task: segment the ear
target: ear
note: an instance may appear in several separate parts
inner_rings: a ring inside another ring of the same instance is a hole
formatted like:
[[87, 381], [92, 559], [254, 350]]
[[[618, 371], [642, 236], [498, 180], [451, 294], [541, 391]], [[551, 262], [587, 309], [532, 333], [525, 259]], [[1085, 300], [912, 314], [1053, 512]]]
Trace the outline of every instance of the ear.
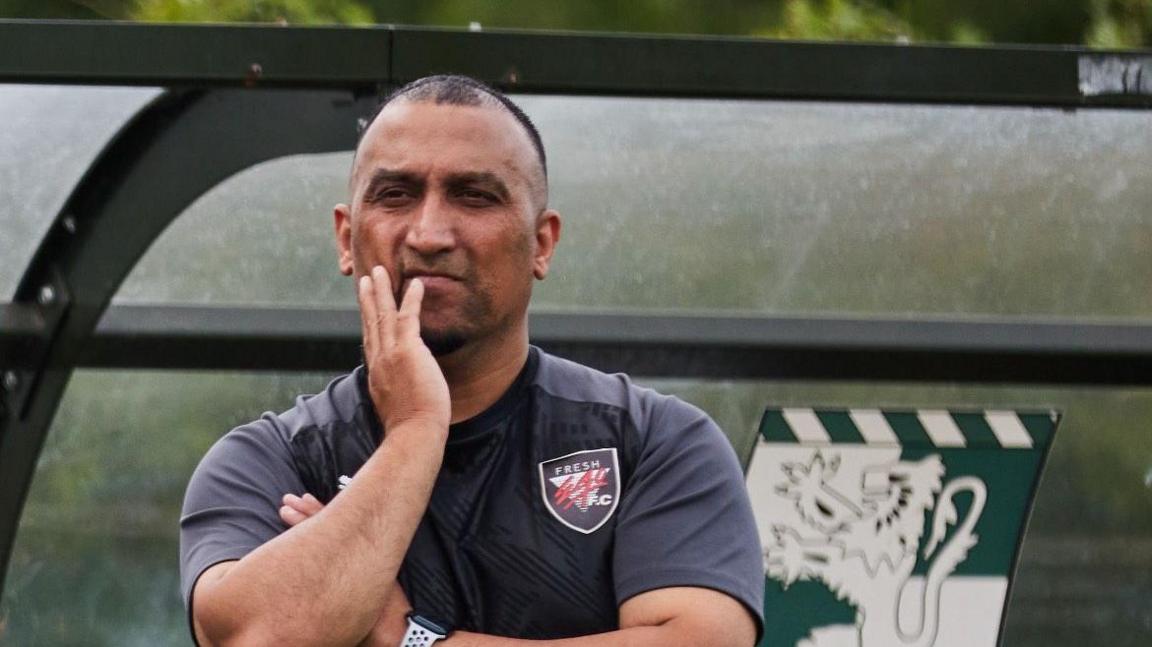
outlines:
[[337, 245], [339, 269], [343, 275], [349, 276], [353, 275], [352, 246], [352, 229], [350, 207], [342, 203], [336, 205], [333, 210], [334, 225]]
[[533, 275], [538, 280], [543, 280], [547, 275], [552, 257], [560, 238], [561, 226], [560, 214], [548, 208], [537, 217], [535, 239], [536, 237], [536, 249], [533, 261]]

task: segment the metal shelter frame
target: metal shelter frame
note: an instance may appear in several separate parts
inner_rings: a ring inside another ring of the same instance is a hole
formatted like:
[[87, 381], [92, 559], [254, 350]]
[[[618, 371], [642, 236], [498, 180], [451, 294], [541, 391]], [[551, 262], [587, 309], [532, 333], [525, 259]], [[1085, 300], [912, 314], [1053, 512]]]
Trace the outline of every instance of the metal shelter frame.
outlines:
[[[0, 82], [163, 87], [165, 91], [126, 123], [93, 162], [51, 224], [9, 302], [0, 302], [0, 591], [38, 454], [74, 367], [297, 370], [345, 368], [358, 361], [359, 327], [355, 311], [164, 306], [108, 306], [124, 278], [159, 234], [195, 200], [224, 179], [252, 165], [282, 156], [352, 149], [357, 118], [369, 111], [380, 91], [432, 73], [466, 73], [511, 92], [662, 97], [694, 97], [1037, 106], [1070, 109], [1152, 109], [1152, 53], [1029, 47], [981, 48], [895, 45], [790, 43], [734, 38], [667, 37], [430, 29], [390, 26], [366, 28], [304, 28], [269, 26], [186, 26], [75, 22], [0, 21]], [[1011, 319], [984, 320], [684, 316], [619, 314], [535, 314], [530, 327], [535, 344], [599, 367], [651, 376], [842, 380], [886, 380], [1147, 386], [1152, 383], [1152, 324]]]

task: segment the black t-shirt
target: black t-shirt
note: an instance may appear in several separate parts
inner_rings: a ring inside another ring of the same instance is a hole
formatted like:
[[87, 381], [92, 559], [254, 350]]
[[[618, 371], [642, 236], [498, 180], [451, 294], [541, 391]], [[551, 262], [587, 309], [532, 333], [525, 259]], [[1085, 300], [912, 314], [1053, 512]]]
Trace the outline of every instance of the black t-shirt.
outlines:
[[[635, 385], [624, 375], [608, 375], [531, 348], [525, 368], [505, 394], [485, 412], [451, 427], [442, 467], [429, 503], [398, 576], [414, 609], [467, 630], [505, 636], [542, 639], [584, 635], [618, 629], [618, 605], [638, 593], [670, 586], [697, 586], [719, 590], [741, 601], [760, 619], [764, 581], [758, 536], [738, 461], [724, 435], [704, 413], [682, 401]], [[366, 390], [364, 367], [331, 383], [320, 395], [299, 397], [294, 408], [279, 415], [268, 414], [227, 434], [206, 454], [188, 486], [181, 523], [181, 577], [186, 603], [198, 576], [212, 564], [240, 558], [286, 529], [277, 512], [282, 494], [310, 492], [324, 503], [332, 499], [378, 446], [382, 431]]]

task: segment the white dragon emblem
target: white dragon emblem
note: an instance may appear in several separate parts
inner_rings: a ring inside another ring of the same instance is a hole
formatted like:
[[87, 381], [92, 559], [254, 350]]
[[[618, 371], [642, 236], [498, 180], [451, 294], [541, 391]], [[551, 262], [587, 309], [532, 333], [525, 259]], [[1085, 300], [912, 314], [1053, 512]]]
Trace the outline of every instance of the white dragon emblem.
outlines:
[[[777, 484], [776, 493], [791, 502], [800, 523], [773, 525], [765, 547], [766, 574], [787, 586], [799, 580], [821, 580], [839, 598], [854, 606], [857, 616], [848, 643], [862, 647], [929, 647], [935, 643], [939, 622], [941, 585], [979, 540], [973, 531], [986, 502], [986, 487], [980, 479], [966, 475], [942, 484], [945, 468], [938, 454], [914, 462], [898, 461], [865, 467], [860, 473], [859, 489], [847, 490], [841, 477], [839, 490], [831, 482], [840, 468], [840, 456], [815, 452], [808, 462], [782, 462], [781, 473], [787, 478]], [[927, 511], [935, 508], [930, 534], [922, 555], [929, 560], [923, 595], [912, 608], [912, 617], [901, 617], [901, 600], [915, 565]], [[800, 647], [845, 644], [844, 637], [817, 630]], [[964, 491], [973, 497], [963, 521], [944, 542], [950, 526], [959, 522], [954, 497]]]

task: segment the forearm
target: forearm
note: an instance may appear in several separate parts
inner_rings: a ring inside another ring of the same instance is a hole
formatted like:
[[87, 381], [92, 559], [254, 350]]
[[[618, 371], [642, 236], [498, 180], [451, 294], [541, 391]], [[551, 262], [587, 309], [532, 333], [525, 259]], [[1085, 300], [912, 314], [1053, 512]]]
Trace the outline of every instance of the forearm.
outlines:
[[697, 647], [701, 645], [732, 646], [752, 645], [752, 639], [742, 639], [738, 636], [728, 636], [700, 632], [672, 623], [659, 626], [634, 627], [611, 632], [571, 638], [541, 641], [518, 639], [464, 632], [456, 632], [448, 640], [436, 644], [446, 647], [672, 647]]
[[437, 646], [452, 647], [656, 647], [696, 647], [703, 645], [722, 647], [752, 647], [756, 639], [756, 622], [752, 614], [739, 602], [726, 594], [710, 589], [691, 587], [670, 587], [646, 592], [630, 598], [621, 605], [619, 617], [620, 630], [579, 637], [545, 641], [523, 640], [459, 631]]
[[198, 584], [194, 606], [197, 621], [212, 644], [226, 644], [235, 640], [247, 644], [354, 644], [370, 631], [392, 586], [411, 539], [425, 509], [442, 459], [446, 428], [411, 421], [388, 431], [385, 440], [342, 492], [317, 515], [274, 538], [234, 564], [216, 581]]
[[617, 631], [572, 638], [540, 641], [509, 638], [468, 632], [456, 632], [447, 640], [440, 644], [446, 647], [627, 647], [675, 647], [679, 645], [698, 645], [704, 643], [676, 642], [674, 634], [661, 627], [636, 627]]

